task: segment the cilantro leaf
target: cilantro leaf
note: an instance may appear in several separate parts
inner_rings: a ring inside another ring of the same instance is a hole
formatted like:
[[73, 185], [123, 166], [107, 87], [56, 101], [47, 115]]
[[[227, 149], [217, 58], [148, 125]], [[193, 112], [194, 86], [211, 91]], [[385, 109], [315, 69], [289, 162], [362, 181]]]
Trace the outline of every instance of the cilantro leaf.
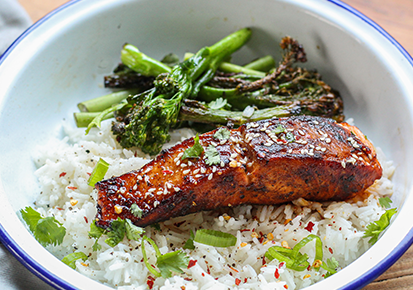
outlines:
[[135, 226], [129, 219], [126, 219], [125, 222], [126, 235], [129, 240], [134, 240], [138, 241], [140, 238], [141, 234], [142, 234], [145, 232], [143, 228]]
[[220, 98], [216, 98], [218, 99], [211, 101], [212, 102], [208, 103], [208, 107], [211, 109], [215, 109], [216, 110], [220, 109], [225, 108], [229, 109], [231, 106], [227, 101], [226, 99]]
[[193, 249], [191, 250], [195, 249], [194, 242], [195, 235], [193, 231], [191, 229], [190, 234], [190, 238], [188, 239], [183, 247], [185, 249]]
[[53, 217], [43, 217], [37, 211], [30, 207], [26, 207], [25, 209], [20, 210], [23, 219], [29, 227], [30, 231], [31, 231], [38, 242], [44, 246], [51, 245], [58, 245], [62, 243], [65, 235], [66, 231], [65, 227], [58, 221]]
[[135, 203], [133, 203], [130, 208], [131, 213], [136, 217], [141, 218], [143, 214], [143, 210]]
[[389, 226], [391, 218], [395, 213], [396, 215], [397, 209], [395, 208], [391, 209], [389, 209], [385, 211], [385, 212], [380, 218], [378, 221], [372, 222], [366, 227], [366, 231], [363, 237], [365, 238], [370, 237], [371, 237], [368, 242], [372, 245], [376, 243], [380, 234]]
[[128, 219], [123, 220], [119, 218], [117, 220], [113, 221], [111, 225], [110, 230], [105, 230], [97, 226], [96, 225], [95, 221], [91, 222], [89, 233], [88, 232], [89, 237], [97, 239], [92, 247], [93, 252], [101, 249], [101, 245], [97, 244], [99, 239], [104, 234], [109, 237], [105, 240], [105, 243], [114, 248], [118, 243], [122, 241], [125, 235], [128, 239], [133, 240], [139, 240], [141, 234], [144, 233], [144, 229], [136, 226]]
[[228, 140], [230, 136], [230, 131], [229, 129], [225, 127], [220, 127], [215, 133], [213, 137], [220, 140]]
[[274, 134], [279, 134], [285, 132], [286, 130], [284, 126], [280, 124], [278, 124], [276, 128], [272, 131]]
[[162, 277], [167, 278], [172, 277], [172, 272], [181, 273], [183, 273], [182, 268], [186, 268], [189, 262], [189, 258], [185, 255], [185, 253], [180, 250], [176, 251], [167, 253], [163, 255], [157, 257], [157, 262], [156, 264], [160, 272]]
[[209, 145], [206, 150], [205, 153], [206, 161], [204, 162], [209, 165], [220, 164], [221, 161], [219, 152], [218, 151], [215, 146]]
[[87, 255], [82, 252], [76, 252], [69, 254], [62, 259], [62, 262], [74, 269], [76, 268], [76, 264], [75, 262], [80, 259], [84, 260], [83, 261], [87, 260]]
[[387, 209], [390, 208], [392, 201], [389, 197], [385, 196], [387, 197], [383, 197], [379, 198], [379, 203], [382, 207]]
[[124, 237], [126, 232], [125, 221], [121, 219], [118, 216], [118, 220], [112, 221], [111, 225], [110, 230], [105, 233], [108, 237], [105, 241], [105, 243], [112, 247], [115, 247], [118, 243], [122, 241]]
[[196, 136], [194, 138], [194, 145], [191, 147], [187, 148], [181, 158], [181, 160], [183, 160], [187, 158], [196, 158], [200, 156], [204, 150], [203, 146], [199, 143], [199, 136], [197, 133]]
[[[154, 241], [147, 236], [143, 236], [141, 244], [142, 253], [145, 264], [150, 272], [157, 277], [168, 278], [172, 276], [172, 272], [183, 273], [182, 268], [186, 268], [189, 262], [189, 257], [186, 256], [185, 253], [180, 250], [163, 254], [162, 255], [158, 247]], [[152, 265], [150, 264], [146, 254], [145, 245], [145, 239], [154, 248], [156, 255], [157, 260], [156, 263], [158, 270]]]

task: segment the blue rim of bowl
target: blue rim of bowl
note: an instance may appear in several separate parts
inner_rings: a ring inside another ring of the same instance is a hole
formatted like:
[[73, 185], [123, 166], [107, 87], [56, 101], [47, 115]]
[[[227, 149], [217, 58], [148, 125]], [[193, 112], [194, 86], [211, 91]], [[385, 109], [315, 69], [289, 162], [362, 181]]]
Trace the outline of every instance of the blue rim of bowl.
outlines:
[[[29, 270], [34, 274], [55, 288], [66, 289], [78, 289], [69, 283], [52, 274], [30, 257], [10, 236], [0, 223], [0, 240], [7, 249]], [[359, 289], [365, 286], [384, 272], [398, 260], [413, 243], [413, 229], [411, 229], [405, 237], [393, 251], [387, 256], [373, 269], [369, 271], [361, 278], [351, 282], [341, 288], [350, 290]], [[376, 23], [354, 8], [346, 4], [339, 0], [327, 0], [327, 1], [356, 16], [371, 26], [376, 30], [400, 51], [409, 63], [413, 66], [413, 59], [409, 54], [395, 39]], [[30, 33], [43, 23], [56, 14], [70, 6], [83, 0], [71, 0], [51, 12], [36, 22], [20, 35], [6, 50], [0, 57], [0, 65], [7, 56], [14, 48], [19, 43]]]

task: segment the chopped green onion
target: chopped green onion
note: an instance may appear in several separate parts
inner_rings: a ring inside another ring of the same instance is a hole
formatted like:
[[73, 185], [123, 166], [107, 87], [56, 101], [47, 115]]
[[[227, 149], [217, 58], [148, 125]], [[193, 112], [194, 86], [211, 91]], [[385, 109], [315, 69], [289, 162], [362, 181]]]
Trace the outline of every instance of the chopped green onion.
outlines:
[[237, 238], [231, 234], [213, 230], [203, 229], [199, 229], [201, 230], [197, 230], [195, 236], [194, 240], [195, 242], [204, 244], [216, 247], [228, 247], [233, 246], [236, 244]]
[[76, 268], [76, 263], [75, 265], [76, 260], [82, 259], [84, 261], [88, 258], [87, 255], [82, 252], [76, 252], [69, 254], [62, 259], [62, 262], [69, 266], [70, 267], [74, 269]]
[[276, 259], [281, 262], [285, 262], [287, 268], [298, 271], [302, 271], [306, 269], [310, 265], [308, 261], [308, 255], [300, 253], [299, 250], [314, 239], [316, 243], [315, 248], [316, 253], [314, 258], [313, 267], [317, 269], [321, 266], [316, 262], [322, 260], [323, 256], [322, 242], [320, 238], [321, 237], [311, 234], [304, 238], [291, 249], [286, 248], [278, 246], [274, 246], [268, 249], [264, 256], [270, 260]]
[[95, 184], [103, 179], [104, 179], [106, 172], [108, 171], [109, 165], [106, 161], [101, 158], [100, 158], [91, 175], [88, 181], [88, 185], [90, 186], [94, 186]]

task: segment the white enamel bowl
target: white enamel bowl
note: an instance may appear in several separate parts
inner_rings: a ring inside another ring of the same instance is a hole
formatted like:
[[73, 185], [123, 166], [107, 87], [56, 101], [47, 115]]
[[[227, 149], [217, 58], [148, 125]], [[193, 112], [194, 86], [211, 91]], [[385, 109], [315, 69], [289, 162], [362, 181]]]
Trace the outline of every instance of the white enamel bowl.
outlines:
[[413, 60], [388, 34], [366, 17], [339, 1], [313, 0], [208, 0], [85, 0], [70, 2], [50, 14], [29, 28], [6, 52], [0, 59], [0, 224], [1, 240], [19, 260], [33, 272], [57, 288], [74, 289], [106, 289], [102, 285], [87, 278], [66, 266], [39, 245], [17, 217], [16, 212], [33, 201], [38, 189], [33, 173], [35, 169], [31, 156], [34, 148], [52, 136], [61, 134], [60, 125], [63, 118], [71, 118], [78, 101], [101, 95], [106, 92], [102, 87], [102, 76], [112, 70], [119, 60], [120, 47], [126, 42], [131, 42], [150, 55], [159, 58], [170, 52], [182, 54], [186, 51], [195, 51], [202, 46], [211, 44], [239, 28], [252, 27], [253, 36], [248, 45], [237, 54], [238, 59], [249, 59], [269, 53], [278, 56], [278, 44], [281, 37], [288, 35], [300, 41], [306, 49], [309, 61], [306, 65], [311, 68], [317, 68], [327, 82], [340, 91], [344, 99], [346, 116], [352, 116], [363, 132], [381, 148], [397, 167], [393, 180], [395, 185], [394, 204], [400, 210], [392, 225], [378, 242], [356, 261], [335, 275], [308, 289], [354, 289], [361, 288], [387, 269], [399, 258], [412, 242], [413, 199], [412, 195], [413, 155], [409, 147], [413, 142]]

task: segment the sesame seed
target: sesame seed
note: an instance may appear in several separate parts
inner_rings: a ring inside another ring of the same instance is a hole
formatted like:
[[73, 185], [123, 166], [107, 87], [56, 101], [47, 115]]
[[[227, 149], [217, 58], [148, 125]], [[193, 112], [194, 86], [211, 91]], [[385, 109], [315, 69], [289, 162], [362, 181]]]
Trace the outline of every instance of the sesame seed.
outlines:
[[142, 180], [143, 179], [142, 176], [138, 175], [137, 178], [138, 180]]
[[198, 169], [193, 170], [193, 174], [198, 174], [199, 170], [200, 171], [199, 167]]
[[210, 175], [209, 173], [208, 180], [211, 180], [213, 176], [212, 172]]
[[230, 162], [229, 165], [229, 166], [234, 168], [237, 167], [237, 162], [234, 160]]
[[225, 165], [224, 161], [221, 161], [220, 164], [221, 167], [224, 167]]
[[132, 189], [135, 191], [137, 190], [137, 184], [135, 184]]
[[156, 191], [156, 188], [151, 188], [147, 190], [148, 193], [152, 193], [152, 192]]
[[233, 155], [232, 153], [230, 157], [233, 158], [235, 158], [239, 155], [237, 153], [233, 153]]
[[177, 156], [177, 158], [181, 158], [183, 156], [184, 152], [180, 152]]
[[174, 187], [174, 189], [176, 192], [180, 191], [180, 188], [178, 187]]
[[330, 138], [326, 138], [325, 141], [327, 143], [331, 143], [331, 139]]
[[155, 207], [156, 207], [161, 203], [159, 201], [155, 201], [153, 205]]
[[186, 170], [185, 171], [184, 169], [183, 174], [186, 175], [192, 170], [188, 169]]
[[306, 134], [301, 130], [298, 130], [298, 133], [303, 136]]
[[188, 161], [188, 166], [192, 166], [193, 163], [190, 161]]
[[187, 167], [187, 164], [183, 163], [179, 166], [181, 166], [183, 168]]
[[179, 166], [181, 162], [179, 159], [176, 163], [176, 166]]
[[203, 167], [200, 168], [201, 173], [203, 173], [203, 175], [206, 171], [207, 170]]
[[197, 174], [193, 177], [198, 178], [202, 177], [202, 175], [201, 174]]
[[216, 142], [212, 141], [210, 142], [215, 148], [218, 144]]
[[343, 168], [346, 168], [346, 164], [345, 160], [342, 160], [341, 164]]

